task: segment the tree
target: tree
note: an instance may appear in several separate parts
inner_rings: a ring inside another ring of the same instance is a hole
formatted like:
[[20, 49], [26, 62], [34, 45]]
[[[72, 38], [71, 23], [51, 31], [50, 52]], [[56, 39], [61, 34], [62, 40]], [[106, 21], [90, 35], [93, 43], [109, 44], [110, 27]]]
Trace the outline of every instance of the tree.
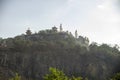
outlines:
[[120, 73], [115, 74], [112, 78], [112, 79], [109, 80], [120, 80]]
[[15, 77], [14, 77], [8, 80], [21, 80], [21, 76], [18, 75], [18, 73], [16, 73]]
[[[74, 77], [74, 76], [71, 78], [67, 77], [63, 72], [55, 68], [51, 68], [49, 69], [50, 73], [50, 74], [45, 75], [44, 80], [83, 80], [83, 78], [81, 77]], [[86, 79], [85, 78], [85, 80], [86, 80]]]
[[50, 68], [50, 70], [49, 68], [50, 74], [45, 75], [44, 80], [68, 80], [68, 77], [66, 76], [65, 75], [63, 72], [58, 70], [59, 69], [54, 68]]

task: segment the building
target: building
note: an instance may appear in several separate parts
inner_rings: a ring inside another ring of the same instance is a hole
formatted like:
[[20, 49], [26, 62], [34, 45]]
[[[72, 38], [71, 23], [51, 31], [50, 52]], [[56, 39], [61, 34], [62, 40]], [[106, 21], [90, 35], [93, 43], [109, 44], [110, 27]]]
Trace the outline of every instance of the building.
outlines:
[[60, 24], [60, 32], [62, 32], [63, 31], [62, 24]]
[[55, 25], [53, 28], [52, 26], [52, 31], [55, 32], [57, 32], [57, 27]]
[[31, 35], [32, 33], [29, 27], [27, 31], [26, 30], [26, 35]]

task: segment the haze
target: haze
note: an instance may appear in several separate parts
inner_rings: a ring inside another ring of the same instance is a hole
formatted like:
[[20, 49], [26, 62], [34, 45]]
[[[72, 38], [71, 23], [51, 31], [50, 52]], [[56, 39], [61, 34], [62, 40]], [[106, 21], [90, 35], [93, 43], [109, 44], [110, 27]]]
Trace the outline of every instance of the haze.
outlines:
[[91, 43], [93, 41], [99, 43], [118, 44], [120, 44], [120, 10], [119, 5], [120, 1], [118, 0], [1, 0], [0, 3], [0, 37], [5, 38], [9, 37], [13, 37], [20, 34], [25, 33], [29, 26], [33, 33], [43, 29], [49, 29], [55, 25], [55, 26], [59, 28], [59, 24], [62, 23], [64, 31], [69, 30], [67, 31], [71, 31], [74, 35], [74, 32], [77, 28], [79, 35], [86, 36], [90, 39]]

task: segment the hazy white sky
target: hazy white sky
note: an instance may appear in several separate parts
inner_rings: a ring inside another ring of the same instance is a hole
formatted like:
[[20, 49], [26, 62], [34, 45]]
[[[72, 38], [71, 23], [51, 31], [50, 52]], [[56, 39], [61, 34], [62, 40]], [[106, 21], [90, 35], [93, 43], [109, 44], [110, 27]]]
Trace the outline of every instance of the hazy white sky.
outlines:
[[59, 28], [59, 24], [61, 23], [63, 24], [63, 28], [66, 32], [66, 30], [71, 31], [74, 35], [74, 32], [77, 28], [79, 35], [86, 36], [90, 39], [91, 42], [94, 41], [98, 43], [118, 44], [120, 44], [120, 10], [118, 2], [120, 0], [3, 0], [3, 3], [1, 0], [0, 5], [0, 37], [6, 38], [9, 37], [13, 37], [20, 34], [25, 33], [26, 30], [29, 26], [33, 32], [38, 31], [44, 29], [49, 29], [55, 25]]

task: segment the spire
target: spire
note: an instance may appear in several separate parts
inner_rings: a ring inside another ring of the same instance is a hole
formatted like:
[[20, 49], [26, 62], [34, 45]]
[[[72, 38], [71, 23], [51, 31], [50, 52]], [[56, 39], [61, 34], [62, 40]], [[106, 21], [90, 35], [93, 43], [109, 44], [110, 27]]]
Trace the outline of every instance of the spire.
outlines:
[[30, 30], [30, 27], [28, 27], [28, 30]]
[[78, 36], [77, 29], [75, 32], [75, 38], [79, 37]]
[[60, 24], [60, 32], [62, 32], [63, 31], [62, 24]]

